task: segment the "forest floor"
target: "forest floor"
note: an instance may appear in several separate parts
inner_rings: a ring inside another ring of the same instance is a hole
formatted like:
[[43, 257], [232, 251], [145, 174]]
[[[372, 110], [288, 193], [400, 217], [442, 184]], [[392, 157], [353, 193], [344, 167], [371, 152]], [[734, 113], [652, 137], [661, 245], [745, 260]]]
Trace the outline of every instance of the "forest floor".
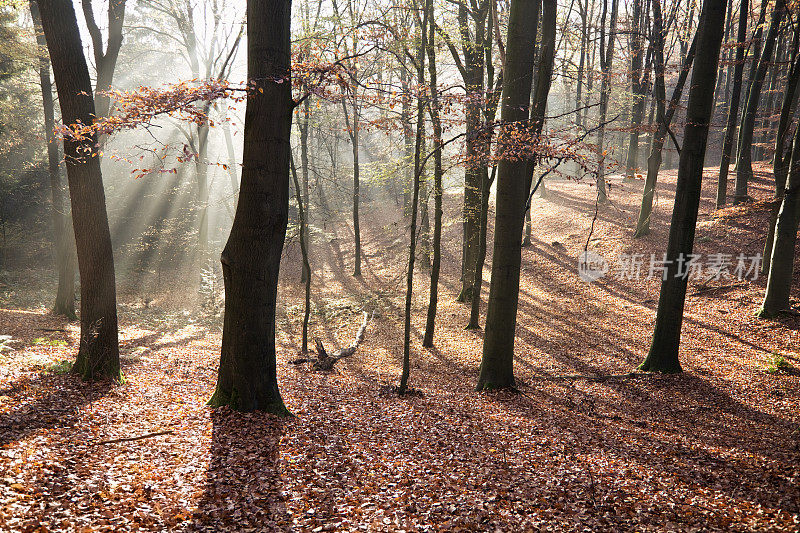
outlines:
[[[0, 358], [0, 531], [198, 530], [213, 531], [519, 531], [648, 530], [797, 531], [800, 527], [800, 317], [789, 315], [770, 321], [755, 318], [766, 280], [690, 282], [681, 345], [681, 375], [630, 374], [645, 357], [652, 333], [660, 281], [616, 278], [613, 271], [591, 285], [578, 279], [577, 257], [585, 245], [614, 262], [630, 253], [663, 253], [676, 180], [674, 171], [662, 173], [650, 236], [632, 240], [642, 185], [612, 179], [611, 204], [598, 209], [593, 231], [595, 189], [583, 182], [548, 182], [547, 198], [533, 201], [533, 245], [524, 248], [515, 363], [520, 392], [475, 393], [483, 332], [464, 330], [470, 309], [454, 300], [459, 288], [460, 195], [447, 194], [443, 275], [434, 350], [422, 349], [429, 272], [418, 270], [413, 316], [411, 385], [420, 393], [399, 398], [389, 389], [398, 382], [402, 352], [402, 308], [407, 236], [398, 211], [374, 203], [363, 206], [364, 250], [363, 277], [353, 278], [352, 229], [345, 223], [324, 223], [314, 234], [312, 333], [331, 347], [348, 346], [365, 310], [377, 312], [357, 353], [326, 374], [288, 362], [298, 356], [302, 302], [296, 244], [288, 248], [279, 296], [278, 373], [290, 419], [205, 407], [214, 388], [220, 347], [220, 325], [179, 309], [185, 295], [163, 294], [145, 302], [121, 291], [121, 344], [125, 384], [85, 384], [65, 371], [75, 352], [80, 329], [36, 307], [0, 309], [0, 334], [12, 336]], [[769, 214], [770, 176], [761, 168], [752, 190], [756, 203], [713, 211], [715, 169], [708, 168], [696, 241], [697, 253], [759, 254]], [[795, 298], [800, 287], [800, 264], [795, 272]], [[162, 433], [133, 441], [105, 441]], [[486, 267], [482, 309], [489, 291]]]

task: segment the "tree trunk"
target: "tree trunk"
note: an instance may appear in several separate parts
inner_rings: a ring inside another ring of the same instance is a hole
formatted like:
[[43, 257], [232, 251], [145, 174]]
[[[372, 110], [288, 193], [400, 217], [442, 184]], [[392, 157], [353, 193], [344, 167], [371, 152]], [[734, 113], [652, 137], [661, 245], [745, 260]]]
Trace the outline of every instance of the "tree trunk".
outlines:
[[685, 83], [695, 55], [697, 40], [697, 33], [687, 53], [686, 57], [669, 103], [669, 109], [665, 112], [664, 58], [663, 53], [662, 15], [660, 7], [660, 0], [653, 0], [654, 20], [654, 49], [656, 65], [655, 101], [657, 106], [658, 124], [657, 129], [653, 137], [650, 154], [648, 160], [648, 166], [641, 206], [634, 238], [646, 235], [650, 232], [650, 224], [653, 200], [658, 175], [661, 166], [663, 149], [671, 122], [679, 105]]
[[426, 327], [423, 342], [423, 347], [432, 347], [438, 301], [438, 289], [441, 264], [441, 252], [443, 184], [442, 153], [442, 130], [439, 105], [437, 71], [434, 34], [432, 23], [434, 17], [432, 0], [427, 0], [426, 7], [430, 23], [429, 38], [426, 48], [428, 57], [429, 83], [431, 99], [429, 107], [432, 124], [434, 149], [434, 207], [433, 254], [431, 266], [429, 302], [427, 313]]
[[798, 226], [800, 219], [800, 128], [797, 128], [795, 133], [789, 174], [776, 225], [774, 244], [771, 251], [771, 264], [768, 277], [765, 297], [761, 308], [757, 313], [759, 317], [770, 318], [789, 308]]
[[[73, 370], [87, 380], [99, 378], [121, 379], [119, 355], [114, 263], [100, 164], [97, 154], [97, 141], [96, 134], [79, 139], [63, 139], [81, 284], [81, 341]], [[71, 0], [50, 0], [39, 4], [42, 23], [50, 54], [64, 124], [93, 124], [95, 112], [88, 69], [83, 53], [76, 15]]]
[[607, 10], [607, 0], [604, 0], [601, 22], [600, 52], [601, 74], [601, 90], [599, 110], [600, 115], [597, 140], [599, 158], [597, 175], [598, 203], [605, 203], [607, 199], [607, 194], [605, 178], [605, 158], [604, 147], [605, 125], [611, 88], [611, 73], [616, 36], [616, 29], [618, 6], [618, 0], [612, 0], [609, 35], [606, 41], [605, 25]]
[[498, 140], [498, 148], [501, 159], [498, 168], [494, 249], [490, 291], [480, 374], [477, 386], [477, 390], [514, 387], [513, 357], [520, 274], [522, 233], [527, 193], [529, 189], [528, 176], [528, 161], [503, 157], [505, 153], [511, 153], [516, 149], [513, 129], [527, 122], [534, 63], [533, 53], [540, 7], [540, 1], [512, 0], [510, 7], [501, 114], [501, 120], [506, 131], [502, 131]]
[[776, 136], [773, 160], [773, 171], [775, 183], [775, 196], [771, 212], [769, 229], [765, 244], [761, 269], [761, 274], [767, 275], [769, 270], [777, 220], [782, 198], [784, 193], [792, 150], [785, 147], [790, 121], [794, 113], [798, 95], [798, 83], [800, 83], [800, 54], [797, 46], [800, 39], [800, 23], [795, 28], [792, 62], [786, 84]]
[[642, 36], [645, 31], [643, 20], [642, 6], [643, 0], [633, 0], [633, 22], [632, 34], [630, 38], [631, 46], [631, 80], [633, 99], [631, 106], [631, 115], [629, 143], [626, 165], [626, 178], [631, 179], [635, 178], [636, 171], [638, 167], [639, 135], [645, 112], [647, 79], [644, 68], [644, 50], [642, 44]]
[[225, 308], [220, 365], [216, 390], [209, 403], [213, 406], [227, 405], [241, 411], [266, 411], [281, 415], [288, 415], [277, 385], [275, 333], [275, 313], [279, 269], [288, 218], [290, 128], [292, 108], [290, 74], [290, 0], [247, 0], [248, 80], [252, 87], [248, 97], [245, 115], [244, 150], [239, 202], [230, 235], [221, 257], [225, 288]]
[[744, 201], [748, 198], [748, 183], [753, 178], [752, 163], [752, 146], [754, 135], [754, 128], [760, 101], [761, 92], [768, 67], [772, 57], [779, 28], [785, 9], [783, 0], [778, 0], [774, 8], [767, 35], [754, 77], [751, 84], [742, 121], [739, 138], [739, 148], [737, 154], [735, 193], [734, 202], [738, 203]]
[[737, 36], [737, 45], [736, 50], [732, 93], [728, 101], [729, 103], [728, 116], [723, 143], [718, 182], [716, 205], [718, 209], [727, 202], [727, 180], [738, 119], [744, 68], [744, 56], [747, 34], [748, 0], [741, 0]]
[[45, 136], [47, 146], [48, 170], [50, 182], [54, 235], [55, 261], [58, 274], [58, 288], [53, 310], [54, 314], [64, 316], [73, 321], [76, 317], [75, 306], [75, 273], [74, 238], [71, 228], [71, 216], [65, 209], [64, 191], [59, 166], [60, 161], [58, 145], [55, 138], [54, 102], [50, 74], [50, 63], [46, 54], [47, 44], [41, 25], [41, 18], [36, 0], [30, 0], [30, 9], [33, 21], [37, 44], [40, 50], [39, 59], [39, 74], [43, 105]]
[[680, 372], [681, 368], [678, 355], [680, 336], [688, 279], [684, 276], [678, 276], [678, 257], [689, 257], [692, 252], [701, 191], [703, 167], [710, 121], [713, 111], [713, 90], [707, 90], [715, 84], [724, 25], [726, 0], [707, 0], [703, 5], [698, 30], [697, 57], [705, 59], [694, 63], [679, 167], [674, 206], [666, 255], [666, 275], [662, 282], [654, 334], [649, 354], [640, 367], [643, 371]]
[[[305, 207], [304, 215], [301, 220], [304, 243], [307, 250], [310, 244], [309, 235], [309, 214], [308, 210], [309, 202], [309, 160], [308, 143], [309, 123], [310, 109], [309, 98], [305, 99], [302, 114], [303, 118], [301, 121], [298, 113], [298, 127], [300, 131], [300, 146], [301, 166], [303, 183], [302, 184], [302, 201]], [[307, 261], [304, 262], [301, 278], [301, 282], [307, 283], [310, 276], [310, 271], [307, 267]]]
[[302, 328], [302, 344], [301, 351], [305, 354], [308, 350], [308, 329], [310, 314], [310, 298], [311, 286], [309, 257], [305, 233], [303, 230], [306, 224], [306, 219], [307, 213], [304, 207], [304, 203], [294, 161], [290, 154], [290, 161], [291, 171], [295, 189], [296, 200], [298, 205], [298, 213], [301, 231], [299, 232], [299, 236], [303, 265], [303, 271], [309, 273], [303, 281], [305, 285], [304, 317]]
[[[417, 119], [415, 145], [414, 170], [412, 189], [410, 240], [407, 270], [404, 318], [403, 359], [401, 378], [398, 390], [398, 394], [402, 396], [407, 392], [410, 373], [410, 347], [411, 325], [411, 311], [413, 295], [413, 280], [416, 255], [418, 207], [420, 187], [420, 179], [423, 172], [425, 163], [422, 159], [423, 132], [425, 104], [420, 93], [417, 98]], [[425, 51], [427, 41], [426, 34], [428, 23], [428, 11], [427, 7], [423, 13], [422, 22], [420, 26], [421, 33], [420, 44], [417, 56], [417, 82], [420, 87], [424, 87]]]

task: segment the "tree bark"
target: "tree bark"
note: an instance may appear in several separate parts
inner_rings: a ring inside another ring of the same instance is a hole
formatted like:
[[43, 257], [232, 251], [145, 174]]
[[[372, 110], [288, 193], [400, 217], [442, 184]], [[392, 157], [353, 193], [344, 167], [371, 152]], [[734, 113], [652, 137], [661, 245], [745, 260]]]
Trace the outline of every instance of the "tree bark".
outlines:
[[634, 238], [646, 235], [650, 232], [650, 223], [652, 212], [654, 194], [661, 165], [663, 149], [671, 122], [679, 105], [685, 83], [695, 55], [697, 39], [696, 35], [688, 51], [669, 103], [669, 109], [665, 112], [665, 106], [664, 61], [663, 52], [662, 15], [660, 7], [660, 0], [653, 0], [654, 18], [654, 49], [656, 65], [655, 99], [657, 108], [658, 124], [657, 129], [653, 137], [650, 154], [648, 158], [648, 166], [641, 206]]
[[633, 0], [633, 23], [632, 34], [629, 38], [631, 45], [631, 81], [633, 100], [631, 107], [631, 116], [629, 142], [626, 164], [626, 178], [634, 179], [638, 165], [639, 136], [642, 123], [644, 119], [648, 79], [644, 67], [644, 60], [643, 35], [645, 30], [644, 23], [644, 14], [642, 8], [643, 0]]
[[525, 159], [503, 157], [515, 150], [514, 129], [524, 125], [529, 118], [528, 112], [534, 65], [533, 53], [540, 7], [540, 1], [512, 0], [509, 16], [501, 115], [504, 131], [499, 134], [498, 147], [501, 160], [499, 164], [497, 182], [495, 236], [490, 290], [482, 359], [477, 390], [514, 387], [513, 357], [520, 274], [522, 233], [528, 187], [529, 165]]
[[727, 179], [729, 171], [731, 156], [738, 119], [744, 68], [744, 56], [747, 34], [748, 0], [741, 0], [737, 36], [737, 46], [736, 50], [732, 93], [729, 99], [728, 119], [723, 143], [718, 182], [716, 205], [718, 209], [727, 202]]
[[[97, 135], [64, 138], [64, 148], [81, 285], [81, 340], [73, 371], [87, 380], [104, 378], [121, 379], [119, 355], [114, 264], [101, 170], [97, 150]], [[48, 0], [39, 5], [42, 25], [50, 54], [64, 125], [93, 124], [95, 111], [87, 63], [83, 53], [76, 15], [71, 0]]]
[[607, 190], [605, 179], [605, 154], [604, 149], [605, 125], [611, 88], [611, 74], [616, 36], [616, 29], [618, 6], [618, 0], [612, 0], [609, 34], [606, 41], [605, 23], [607, 12], [607, 0], [604, 0], [601, 21], [600, 53], [601, 75], [601, 89], [599, 111], [600, 116], [599, 121], [597, 140], [599, 157], [597, 176], [598, 202], [604, 204], [607, 200]]
[[640, 368], [645, 371], [680, 372], [681, 368], [678, 355], [680, 336], [688, 279], [684, 276], [678, 276], [678, 257], [687, 258], [692, 253], [701, 189], [703, 167], [710, 121], [713, 113], [713, 90], [707, 90], [715, 85], [725, 18], [726, 0], [707, 0], [703, 4], [698, 31], [697, 57], [705, 59], [694, 63], [681, 153], [680, 157], [674, 207], [666, 255], [666, 276], [662, 281], [654, 334], [650, 351]]
[[431, 266], [429, 300], [423, 344], [424, 347], [433, 347], [433, 341], [438, 300], [438, 289], [441, 264], [441, 252], [443, 184], [442, 151], [442, 129], [439, 104], [436, 54], [432, 21], [434, 17], [434, 6], [432, 0], [426, 0], [426, 6], [430, 26], [427, 46], [426, 46], [428, 61], [430, 96], [431, 100], [429, 107], [433, 131], [434, 155], [434, 223], [432, 249], [433, 254]]
[[794, 138], [789, 175], [781, 202], [781, 206], [777, 219], [774, 242], [771, 252], [771, 262], [764, 301], [757, 315], [762, 318], [771, 318], [790, 307], [790, 295], [792, 282], [798, 226], [800, 219], [800, 128], [797, 127]]
[[288, 218], [290, 128], [292, 110], [290, 68], [290, 0], [247, 0], [248, 80], [252, 89], [248, 95], [245, 117], [244, 148], [240, 195], [231, 232], [221, 257], [225, 288], [225, 307], [220, 364], [216, 391], [208, 404], [214, 406], [227, 405], [239, 411], [266, 411], [281, 415], [288, 415], [277, 385], [275, 333], [276, 298], [280, 263]]
[[739, 148], [737, 154], [735, 193], [734, 202], [738, 203], [744, 201], [748, 198], [748, 183], [753, 178], [752, 163], [752, 146], [754, 135], [754, 128], [760, 100], [761, 92], [769, 64], [772, 58], [778, 32], [785, 9], [783, 0], [777, 0], [773, 12], [761, 55], [748, 94], [739, 137]]
[[293, 158], [290, 157], [291, 172], [295, 190], [296, 199], [298, 206], [298, 212], [300, 227], [299, 237], [303, 264], [303, 271], [309, 273], [303, 281], [305, 285], [304, 317], [302, 327], [302, 344], [301, 351], [304, 353], [308, 351], [308, 329], [310, 314], [310, 300], [311, 286], [309, 257], [305, 233], [303, 229], [306, 224], [306, 219], [307, 213], [305, 208], [297, 173]]
[[36, 0], [30, 0], [30, 7], [39, 53], [39, 76], [42, 95], [45, 136], [47, 147], [48, 171], [50, 183], [54, 237], [55, 260], [58, 277], [58, 284], [53, 313], [73, 320], [77, 318], [75, 310], [75, 274], [76, 268], [74, 250], [74, 235], [71, 228], [72, 222], [69, 211], [65, 209], [65, 193], [59, 166], [60, 160], [58, 145], [55, 138], [55, 122], [54, 103], [50, 73], [50, 63], [47, 54], [47, 44], [41, 25], [41, 18]]

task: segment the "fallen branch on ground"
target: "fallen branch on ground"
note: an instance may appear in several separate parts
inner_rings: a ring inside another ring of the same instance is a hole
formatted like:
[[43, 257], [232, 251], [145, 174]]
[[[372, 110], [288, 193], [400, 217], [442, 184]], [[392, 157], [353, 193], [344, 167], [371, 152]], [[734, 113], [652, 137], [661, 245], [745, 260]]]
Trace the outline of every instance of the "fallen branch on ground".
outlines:
[[100, 445], [116, 443], [127, 442], [141, 440], [158, 436], [170, 434], [175, 432], [171, 430], [164, 430], [166, 431], [161, 431], [142, 435], [134, 437], [130, 437], [120, 438], [102, 441], [95, 443], [96, 445]]
[[327, 351], [319, 338], [314, 338], [317, 354], [317, 359], [315, 360], [308, 358], [301, 358], [291, 361], [292, 364], [300, 364], [309, 362], [313, 362], [312, 369], [319, 371], [331, 371], [337, 361], [346, 357], [353, 355], [364, 338], [367, 326], [374, 316], [364, 311], [363, 316], [363, 321], [355, 336], [353, 343], [347, 347], [330, 354]]

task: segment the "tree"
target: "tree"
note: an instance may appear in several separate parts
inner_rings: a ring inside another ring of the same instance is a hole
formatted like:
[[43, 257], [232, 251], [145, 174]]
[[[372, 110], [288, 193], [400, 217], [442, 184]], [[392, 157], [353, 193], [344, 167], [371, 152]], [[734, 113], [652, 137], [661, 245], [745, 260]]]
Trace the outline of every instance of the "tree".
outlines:
[[792, 283], [798, 225], [800, 221], [800, 126], [795, 132], [791, 158], [790, 168], [785, 190], [782, 196], [780, 209], [776, 223], [774, 242], [771, 252], [770, 266], [765, 295], [763, 303], [757, 314], [763, 318], [770, 318], [790, 308], [790, 295]]
[[216, 389], [209, 403], [213, 406], [227, 405], [241, 411], [266, 411], [280, 415], [288, 414], [278, 389], [275, 338], [275, 313], [279, 269], [288, 218], [290, 134], [292, 110], [290, 60], [290, 40], [291, 0], [247, 0], [247, 54], [249, 89], [245, 117], [244, 148], [239, 199], [230, 235], [221, 257], [225, 290], [225, 307], [220, 364]]
[[65, 316], [71, 320], [76, 318], [75, 307], [75, 277], [76, 271], [71, 217], [65, 207], [65, 194], [60, 168], [60, 158], [58, 146], [55, 137], [55, 120], [54, 103], [50, 73], [50, 63], [47, 55], [47, 43], [41, 27], [41, 18], [36, 0], [31, 0], [29, 4], [39, 51], [39, 63], [38, 67], [43, 106], [45, 137], [47, 148], [48, 170], [50, 182], [56, 263], [58, 275], [58, 287], [53, 310], [54, 314]]
[[739, 103], [741, 96], [742, 82], [744, 67], [744, 52], [747, 33], [748, 0], [741, 0], [737, 36], [732, 92], [729, 99], [728, 116], [723, 143], [718, 182], [716, 205], [718, 209], [725, 204], [727, 199], [727, 178], [729, 170], [731, 155], [739, 112]]
[[611, 74], [616, 36], [616, 30], [618, 7], [618, 0], [612, 0], [609, 34], [606, 39], [605, 24], [608, 6], [608, 1], [604, 0], [601, 22], [600, 39], [601, 91], [599, 109], [600, 115], [597, 140], [599, 158], [597, 182], [598, 194], [598, 202], [603, 203], [607, 201], [607, 195], [605, 179], [605, 171], [606, 157], [604, 145], [605, 130], [611, 87]]
[[748, 184], [753, 175], [752, 166], [752, 147], [755, 123], [760, 101], [761, 92], [769, 65], [771, 61], [779, 28], [785, 11], [783, 0], [777, 0], [772, 16], [762, 52], [748, 93], [740, 130], [737, 158], [735, 192], [734, 202], [738, 203], [747, 199]]
[[629, 143], [626, 165], [626, 178], [633, 179], [638, 166], [639, 138], [640, 129], [644, 118], [647, 89], [649, 82], [649, 68], [644, 67], [644, 58], [643, 37], [646, 30], [645, 23], [645, 17], [646, 9], [642, 9], [643, 0], [634, 0], [633, 5], [631, 35], [629, 39], [631, 52], [631, 84], [633, 96], [633, 101], [631, 107], [631, 119]]
[[[63, 140], [81, 284], [81, 340], [73, 370], [85, 379], [105, 378], [120, 379], [117, 315], [114, 264], [100, 163], [98, 158], [97, 135], [93, 132], [83, 135], [67, 135]], [[71, 0], [50, 0], [39, 3], [42, 25], [49, 51], [64, 124], [73, 125], [91, 125], [95, 117], [95, 108], [88, 68], [83, 52], [77, 20]]]
[[657, 109], [658, 123], [656, 131], [653, 136], [641, 206], [634, 238], [640, 237], [649, 233], [653, 204], [653, 199], [658, 176], [662, 161], [662, 154], [667, 135], [670, 131], [670, 125], [680, 101], [685, 83], [695, 55], [697, 39], [697, 33], [688, 51], [669, 103], [669, 109], [665, 112], [665, 95], [662, 23], [662, 15], [660, 7], [660, 0], [653, 0], [654, 19], [653, 38], [653, 43], [656, 66], [655, 98]]
[[89, 34], [91, 38], [97, 76], [95, 87], [95, 98], [96, 112], [98, 117], [108, 116], [110, 109], [110, 100], [108, 93], [112, 86], [117, 61], [123, 40], [122, 30], [124, 23], [126, 0], [109, 0], [107, 16], [107, 30], [108, 36], [106, 49], [104, 51], [102, 33], [96, 22], [93, 11], [92, 0], [81, 0], [82, 7]]
[[697, 56], [705, 60], [694, 62], [682, 148], [680, 156], [674, 208], [671, 223], [655, 327], [651, 348], [640, 369], [646, 371], [681, 372], [678, 352], [688, 278], [679, 274], [681, 262], [687, 260], [692, 253], [701, 189], [702, 176], [709, 126], [713, 111], [714, 90], [707, 90], [715, 84], [724, 25], [726, 0], [707, 0], [703, 5], [698, 30]]
[[495, 233], [492, 272], [481, 368], [477, 386], [477, 390], [514, 387], [513, 357], [521, 259], [521, 246], [526, 200], [529, 187], [529, 163], [526, 159], [512, 156], [516, 150], [514, 130], [525, 126], [528, 119], [534, 62], [534, 51], [540, 7], [539, 1], [512, 0], [509, 15], [501, 113], [502, 130], [498, 139], [499, 162], [497, 180]]

